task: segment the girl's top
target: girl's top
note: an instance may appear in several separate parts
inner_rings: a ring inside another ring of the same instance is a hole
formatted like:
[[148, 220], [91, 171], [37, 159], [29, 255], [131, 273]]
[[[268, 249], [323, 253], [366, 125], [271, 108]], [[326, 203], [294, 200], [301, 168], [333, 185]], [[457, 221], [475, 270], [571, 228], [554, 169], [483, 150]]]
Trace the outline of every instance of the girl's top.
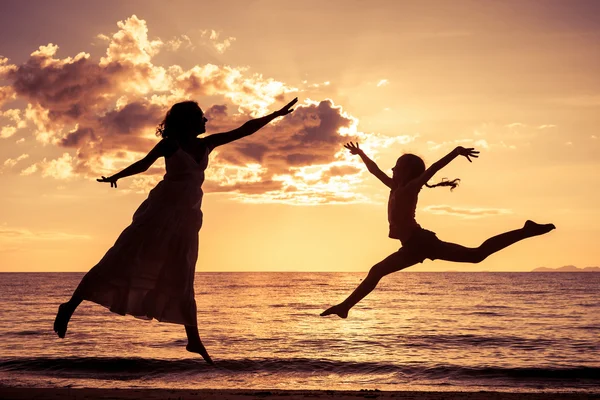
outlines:
[[410, 184], [390, 190], [388, 205], [389, 237], [400, 240], [403, 244], [419, 229], [421, 229], [420, 225], [416, 222], [415, 217], [416, 207], [420, 188]]

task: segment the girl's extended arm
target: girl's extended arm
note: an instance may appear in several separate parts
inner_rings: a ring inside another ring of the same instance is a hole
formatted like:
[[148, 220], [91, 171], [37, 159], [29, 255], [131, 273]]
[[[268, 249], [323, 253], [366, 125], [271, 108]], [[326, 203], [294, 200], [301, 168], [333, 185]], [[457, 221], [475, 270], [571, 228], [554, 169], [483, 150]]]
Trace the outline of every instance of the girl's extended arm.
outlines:
[[391, 178], [380, 169], [375, 162], [368, 157], [359, 146], [357, 142], [355, 146], [355, 144], [351, 142], [343, 146], [349, 150], [350, 150], [351, 154], [359, 155], [366, 166], [369, 172], [375, 176], [387, 186], [391, 189], [393, 188], [393, 179]]
[[436, 162], [431, 165], [422, 175], [408, 183], [411, 185], [416, 185], [419, 187], [421, 187], [427, 183], [436, 173], [447, 165], [458, 156], [463, 156], [467, 158], [471, 162], [470, 157], [477, 158], [479, 153], [480, 152], [473, 149], [475, 148], [466, 148], [459, 146], [453, 150], [445, 156]]
[[228, 132], [219, 133], [208, 136], [204, 139], [209, 147], [213, 148], [239, 139], [254, 133], [266, 125], [274, 119], [278, 117], [286, 115], [294, 110], [290, 108], [299, 100], [296, 98], [279, 110], [272, 113], [266, 116], [254, 119], [248, 121], [238, 128]]
[[111, 186], [116, 188], [118, 179], [144, 172], [160, 157], [164, 156], [169, 146], [165, 140], [161, 140], [144, 158], [132, 164], [114, 175], [107, 177], [102, 176], [101, 179], [97, 179], [98, 182], [107, 182], [111, 184]]

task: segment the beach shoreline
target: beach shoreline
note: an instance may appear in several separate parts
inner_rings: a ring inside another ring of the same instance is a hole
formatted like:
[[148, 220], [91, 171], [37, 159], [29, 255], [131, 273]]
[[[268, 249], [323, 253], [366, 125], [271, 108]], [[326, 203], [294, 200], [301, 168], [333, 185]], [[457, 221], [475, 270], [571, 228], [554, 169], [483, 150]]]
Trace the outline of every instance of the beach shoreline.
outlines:
[[435, 400], [459, 399], [470, 400], [569, 400], [600, 399], [600, 392], [593, 393], [579, 392], [527, 392], [523, 393], [505, 392], [488, 392], [484, 391], [474, 392], [443, 391], [439, 392], [431, 391], [388, 391], [370, 390], [350, 391], [328, 390], [273, 390], [221, 389], [107, 389], [93, 388], [32, 388], [0, 387], [0, 398], [7, 400], [34, 399], [42, 400], [59, 399], [121, 399], [125, 400], [136, 399], [188, 399], [217, 400], [275, 399], [279, 398], [288, 400], [311, 399], [364, 399]]

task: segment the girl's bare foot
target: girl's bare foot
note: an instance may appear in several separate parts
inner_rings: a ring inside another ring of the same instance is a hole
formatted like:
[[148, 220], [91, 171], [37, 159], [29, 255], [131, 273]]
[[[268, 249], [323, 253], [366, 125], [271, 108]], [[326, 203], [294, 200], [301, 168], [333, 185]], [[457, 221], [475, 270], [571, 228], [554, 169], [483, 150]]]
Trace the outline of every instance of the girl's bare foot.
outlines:
[[524, 225], [523, 229], [528, 232], [530, 232], [532, 236], [536, 236], [541, 235], [547, 233], [556, 228], [554, 224], [539, 224], [534, 222], [530, 220], [527, 220]]
[[325, 316], [333, 314], [337, 315], [341, 318], [345, 319], [348, 315], [348, 310], [344, 309], [341, 305], [336, 305], [329, 308], [320, 314], [320, 316]]
[[190, 352], [200, 354], [206, 362], [210, 365], [214, 365], [214, 363], [204, 346], [201, 342], [197, 344], [194, 344], [188, 343], [186, 347], [186, 350]]
[[64, 338], [66, 333], [68, 324], [74, 310], [72, 310], [68, 303], [64, 303], [59, 306], [57, 314], [54, 323], [54, 330], [60, 338]]

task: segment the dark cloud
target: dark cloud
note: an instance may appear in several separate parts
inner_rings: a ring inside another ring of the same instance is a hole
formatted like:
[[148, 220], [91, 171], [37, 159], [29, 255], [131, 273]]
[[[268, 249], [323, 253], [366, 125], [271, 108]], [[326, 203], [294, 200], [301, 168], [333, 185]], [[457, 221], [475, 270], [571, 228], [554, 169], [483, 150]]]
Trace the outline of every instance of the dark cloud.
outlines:
[[210, 120], [215, 119], [221, 119], [227, 116], [227, 105], [213, 105], [206, 110], [205, 115], [206, 118]]
[[353, 166], [333, 166], [323, 174], [323, 177], [326, 178], [334, 177], [338, 176], [353, 175], [357, 174], [361, 172], [361, 169], [358, 168]]
[[228, 67], [218, 68], [214, 68], [206, 70], [196, 66], [188, 71], [179, 76], [176, 82], [177, 87], [192, 96], [199, 96], [208, 95], [215, 92], [226, 92], [228, 89], [227, 77], [228, 78], [232, 69]]
[[112, 134], [124, 134], [126, 135], [138, 133], [143, 129], [148, 127], [157, 126], [160, 122], [163, 116], [164, 112], [163, 108], [153, 104], [143, 101], [137, 101], [128, 104], [120, 110], [110, 111], [100, 118], [99, 122], [104, 129]]
[[345, 142], [354, 138], [346, 136], [342, 136], [338, 133], [339, 128], [351, 126], [352, 120], [342, 115], [340, 108], [334, 107], [331, 101], [326, 100], [317, 104], [297, 107], [294, 112], [285, 117], [275, 125], [270, 125], [254, 135], [232, 144], [230, 152], [236, 156], [227, 156], [229, 160], [235, 159], [240, 164], [254, 162], [259, 159], [264, 160], [265, 166], [275, 173], [282, 173], [288, 171], [290, 167], [298, 167], [318, 163], [325, 164], [335, 160], [334, 156]]
[[65, 60], [59, 60], [52, 58], [57, 48], [50, 45], [35, 53], [23, 64], [17, 66], [15, 70], [8, 73], [8, 77], [17, 96], [48, 111], [49, 121], [64, 123], [71, 123], [78, 122], [83, 115], [102, 110], [115, 95], [119, 80], [126, 78], [124, 69], [121, 65], [113, 63], [102, 67], [88, 58], [83, 56]]
[[[244, 166], [250, 164], [260, 163], [265, 170], [262, 182], [254, 184], [252, 191], [258, 193], [263, 182], [270, 182], [275, 175], [294, 175], [297, 168], [314, 165], [324, 165], [336, 161], [335, 154], [339, 152], [344, 143], [355, 138], [340, 135], [339, 128], [348, 127], [354, 122], [344, 115], [339, 107], [335, 107], [331, 101], [326, 100], [315, 104], [299, 106], [293, 112], [274, 124], [269, 125], [253, 135], [230, 144], [225, 148], [218, 150], [218, 154], [215, 158], [216, 163]], [[323, 174], [322, 181], [327, 182], [333, 176], [355, 175], [359, 170], [353, 167], [334, 167]], [[249, 188], [242, 184], [234, 187], [228, 186], [222, 189], [215, 189], [228, 191], [237, 190], [248, 193]], [[239, 116], [231, 119], [241, 125], [245, 116]], [[264, 184], [262, 189], [265, 193], [271, 190], [271, 184]], [[217, 124], [223, 122], [219, 120]]]
[[262, 163], [265, 153], [269, 151], [269, 149], [267, 145], [259, 143], [249, 143], [247, 144], [243, 144], [238, 146], [237, 150], [240, 154], [253, 160], [259, 163]]
[[341, 138], [338, 132], [339, 128], [345, 127], [349, 127], [353, 121], [341, 115], [339, 108], [334, 108], [331, 100], [321, 101], [317, 106], [304, 107], [297, 113], [294, 112], [289, 120], [290, 125], [299, 128], [297, 132], [293, 134], [292, 140], [299, 144], [305, 144], [313, 147], [320, 144], [332, 144], [336, 145], [341, 142]]
[[61, 139], [60, 145], [64, 147], [72, 147], [76, 148], [83, 144], [84, 141], [87, 140], [95, 141], [96, 137], [92, 128], [80, 128], [72, 132], [71, 132]]
[[284, 157], [289, 166], [301, 166], [313, 164], [319, 159], [319, 156], [314, 154], [298, 153], [290, 154]]
[[[186, 71], [174, 65], [163, 68], [152, 64], [152, 58], [165, 43], [149, 40], [145, 21], [133, 16], [118, 23], [120, 30], [111, 36], [105, 56], [96, 61], [84, 52], [73, 57], [55, 58], [59, 47], [52, 44], [42, 46], [20, 65], [8, 66], [6, 59], [0, 59], [0, 66], [8, 85], [0, 87], [0, 104], [14, 96], [28, 103], [25, 117], [35, 129], [35, 135], [38, 140], [72, 150], [72, 170], [78, 174], [98, 175], [110, 161], [131, 160], [131, 152], [146, 153], [160, 140], [149, 135], [164, 116], [170, 104], [184, 100], [220, 97], [234, 104], [235, 114], [229, 116], [227, 104], [215, 104], [205, 109], [209, 132], [224, 132], [237, 128], [250, 119], [250, 115], [265, 115], [264, 103], [275, 109], [290, 100], [287, 95], [295, 89], [257, 74], [248, 75], [245, 68], [210, 65], [197, 65]], [[309, 193], [298, 168], [320, 164], [324, 170], [321, 183], [329, 181], [331, 177], [355, 174], [356, 168], [335, 167], [328, 169], [326, 165], [334, 161], [343, 144], [356, 138], [341, 135], [338, 130], [351, 127], [355, 122], [329, 100], [319, 102], [299, 105], [294, 112], [265, 127], [255, 134], [217, 149], [213, 155], [210, 166], [219, 172], [212, 176], [224, 182], [206, 182], [207, 191], [239, 192], [251, 195], [278, 192], [284, 197], [292, 194], [309, 197], [317, 191]], [[225, 180], [223, 173], [232, 167], [239, 172], [234, 179]], [[253, 171], [246, 171], [247, 165], [259, 163], [261, 167], [259, 176]], [[285, 183], [274, 177], [287, 176]], [[147, 172], [162, 174], [158, 169]], [[310, 182], [320, 182], [311, 177]]]

